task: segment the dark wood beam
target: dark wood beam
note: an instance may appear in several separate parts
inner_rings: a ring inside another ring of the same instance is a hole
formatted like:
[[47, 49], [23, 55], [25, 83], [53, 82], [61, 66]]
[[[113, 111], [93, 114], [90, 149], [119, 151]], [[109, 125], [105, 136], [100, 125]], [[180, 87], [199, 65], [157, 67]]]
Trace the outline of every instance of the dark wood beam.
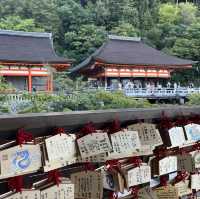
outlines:
[[71, 132], [76, 132], [76, 130], [82, 127], [86, 123], [92, 121], [96, 125], [100, 127], [106, 123], [112, 122], [115, 118], [119, 119], [122, 124], [124, 124], [131, 121], [142, 120], [142, 119], [147, 120], [157, 119], [161, 117], [163, 110], [167, 116], [173, 118], [179, 116], [189, 116], [191, 113], [196, 114], [200, 114], [200, 106], [187, 107], [183, 106], [173, 106], [169, 107], [162, 108], [160, 107], [156, 108], [152, 108], [122, 109], [109, 110], [87, 111], [80, 111], [60, 113], [38, 113], [15, 115], [0, 115], [0, 138], [4, 138], [13, 139], [16, 133], [18, 128], [24, 128], [32, 132], [36, 136], [50, 134], [54, 127], [63, 127]]

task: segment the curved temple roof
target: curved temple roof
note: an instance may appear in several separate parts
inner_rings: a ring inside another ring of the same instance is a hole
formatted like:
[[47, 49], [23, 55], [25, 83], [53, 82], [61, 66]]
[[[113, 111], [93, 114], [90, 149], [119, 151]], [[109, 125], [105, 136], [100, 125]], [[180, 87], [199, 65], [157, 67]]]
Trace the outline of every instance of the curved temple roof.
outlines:
[[17, 63], [17, 62], [24, 63], [30, 63], [51, 64], [65, 64], [70, 63], [73, 61], [72, 60], [64, 58], [57, 56], [55, 52], [53, 47], [52, 34], [50, 33], [46, 33], [26, 32], [18, 31], [0, 30], [0, 62]]
[[168, 55], [147, 45], [140, 40], [140, 38], [123, 37], [117, 36], [109, 36], [109, 37], [108, 41], [87, 59], [83, 62], [76, 66], [77, 67], [72, 68], [71, 72], [75, 72], [81, 69], [90, 65], [90, 62], [95, 61], [104, 62], [102, 63], [111, 64], [127, 65], [152, 66], [187, 66], [196, 63], [190, 60], [182, 59], [174, 56]]

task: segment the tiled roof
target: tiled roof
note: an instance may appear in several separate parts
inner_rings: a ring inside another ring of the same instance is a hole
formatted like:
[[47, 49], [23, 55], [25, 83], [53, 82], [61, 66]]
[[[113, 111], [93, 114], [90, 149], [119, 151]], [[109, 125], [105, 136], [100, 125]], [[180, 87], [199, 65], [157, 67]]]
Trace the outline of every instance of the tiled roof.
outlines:
[[44, 33], [28, 32], [16, 31], [0, 30], [0, 61], [3, 62], [23, 62], [34, 63], [51, 64], [55, 63], [56, 64], [67, 63], [71, 62], [71, 60], [57, 56], [53, 48], [52, 35], [51, 33]]
[[144, 66], [142, 65], [149, 66], [180, 66], [191, 65], [195, 63], [194, 61], [179, 58], [174, 56], [169, 55], [163, 52], [151, 47], [144, 43], [142, 42], [140, 38], [123, 37], [115, 36], [110, 36], [106, 43], [86, 60], [75, 67], [70, 71], [75, 72], [81, 69], [90, 65], [90, 62], [99, 61], [109, 64], [114, 64], [137, 65]]

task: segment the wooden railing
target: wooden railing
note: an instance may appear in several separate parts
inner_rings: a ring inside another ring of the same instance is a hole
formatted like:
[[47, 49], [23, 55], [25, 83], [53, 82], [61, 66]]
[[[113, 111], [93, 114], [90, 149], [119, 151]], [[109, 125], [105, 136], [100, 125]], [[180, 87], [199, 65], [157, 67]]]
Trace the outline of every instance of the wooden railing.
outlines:
[[173, 106], [171, 107], [145, 108], [123, 109], [100, 110], [96, 111], [74, 111], [54, 113], [33, 113], [13, 115], [0, 115], [0, 138], [14, 138], [16, 134], [17, 129], [23, 127], [26, 129], [31, 131], [35, 136], [48, 134], [51, 129], [55, 127], [63, 127], [70, 132], [75, 132], [81, 127], [85, 124], [91, 121], [98, 127], [104, 126], [107, 123], [111, 122], [117, 118], [122, 124], [127, 124], [127, 122], [136, 121], [141, 120], [150, 121], [154, 119], [159, 119], [165, 111], [165, 115], [171, 118], [174, 118], [178, 116], [188, 116], [192, 114], [200, 114], [200, 106], [186, 107], [188, 106]]

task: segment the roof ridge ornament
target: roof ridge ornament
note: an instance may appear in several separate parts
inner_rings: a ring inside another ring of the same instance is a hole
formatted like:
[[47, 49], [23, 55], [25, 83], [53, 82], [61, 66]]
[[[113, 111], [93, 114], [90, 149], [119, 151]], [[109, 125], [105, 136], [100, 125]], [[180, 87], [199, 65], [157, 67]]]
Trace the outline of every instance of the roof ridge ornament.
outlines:
[[108, 38], [112, 40], [118, 40], [131, 41], [140, 42], [141, 40], [141, 38], [139, 37], [130, 37], [124, 36], [112, 35], [108, 35]]
[[52, 34], [53, 33], [41, 32], [30, 32], [20, 31], [6, 30], [0, 29], [0, 35], [8, 35], [17, 36], [21, 36], [36, 37], [41, 37], [50, 38], [51, 40]]

